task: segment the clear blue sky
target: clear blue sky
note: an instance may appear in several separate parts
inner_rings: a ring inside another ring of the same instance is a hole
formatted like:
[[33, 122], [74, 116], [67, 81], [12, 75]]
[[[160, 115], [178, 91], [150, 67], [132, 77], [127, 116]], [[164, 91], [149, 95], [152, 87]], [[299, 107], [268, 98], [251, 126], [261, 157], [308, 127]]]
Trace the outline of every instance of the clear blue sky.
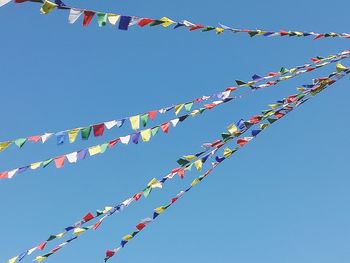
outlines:
[[[0, 9], [1, 55], [1, 140], [60, 130], [125, 116], [188, 100], [203, 94], [210, 94], [231, 85], [235, 79], [248, 79], [253, 75], [305, 63], [310, 57], [335, 53], [348, 48], [350, 39], [325, 39], [313, 42], [310, 38], [250, 38], [244, 35], [204, 33], [158, 28], [136, 28], [123, 32], [109, 26], [99, 29], [95, 21], [87, 28], [81, 27], [81, 19], [75, 26], [67, 23], [68, 12], [56, 11], [46, 16], [39, 14], [39, 5], [33, 4], [10, 5]], [[346, 262], [350, 260], [349, 202], [348, 133], [349, 128], [348, 117], [349, 79], [345, 79], [281, 121], [223, 165], [211, 176], [137, 237], [112, 262], [174, 262], [306, 263]], [[258, 112], [271, 102], [293, 92], [296, 86], [307, 83], [312, 77], [324, 75], [334, 68], [328, 67], [318, 72], [304, 76], [217, 109], [183, 124], [166, 136], [158, 136], [151, 143], [121, 148], [60, 170], [49, 168], [27, 173], [11, 181], [1, 182], [0, 261], [5, 260], [35, 245], [79, 219], [88, 212], [120, 201], [142, 188], [151, 178], [163, 175], [176, 165], [175, 161], [181, 155], [198, 151], [201, 144], [214, 139], [231, 122]], [[168, 16], [176, 20], [187, 19], [206, 24], [224, 23], [235, 27], [342, 32], [349, 31], [348, 11], [350, 3], [345, 0], [334, 2], [318, 0], [288, 2], [282, 1], [206, 1], [112, 0], [94, 1], [65, 1], [76, 6], [127, 14], [154, 17]], [[166, 202], [194, 177], [190, 174], [184, 181], [174, 180], [162, 191], [155, 191], [148, 200], [132, 206], [124, 213], [109, 218], [99, 231], [89, 233], [47, 260], [52, 263], [101, 262], [106, 249], [116, 247], [123, 235], [133, 231], [139, 220], [151, 214], [154, 208]], [[56, 147], [54, 140], [42, 146], [29, 144], [20, 151], [13, 147], [0, 155], [0, 170], [9, 169], [54, 155], [71, 151], [124, 134], [126, 129], [115, 129], [105, 137], [97, 140]]]

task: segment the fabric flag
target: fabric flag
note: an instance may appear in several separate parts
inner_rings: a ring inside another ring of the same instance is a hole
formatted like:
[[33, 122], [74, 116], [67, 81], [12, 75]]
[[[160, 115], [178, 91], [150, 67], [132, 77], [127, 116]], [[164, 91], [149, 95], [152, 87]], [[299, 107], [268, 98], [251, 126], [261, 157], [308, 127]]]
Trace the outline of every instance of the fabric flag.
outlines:
[[193, 105], [193, 102], [188, 102], [190, 103], [186, 103], [185, 106], [184, 104], [186, 112], [190, 112], [191, 109]]
[[7, 4], [13, 0], [0, 0], [0, 7], [1, 7]]
[[336, 65], [336, 69], [338, 73], [339, 73], [347, 69], [348, 68], [344, 66], [340, 63], [337, 63]]
[[42, 6], [41, 7], [40, 12], [43, 14], [47, 14], [57, 7], [58, 5], [54, 3], [47, 0], [45, 0]]
[[165, 123], [160, 126], [163, 131], [163, 132], [167, 134], [169, 130], [170, 125], [169, 121], [168, 123]]
[[113, 128], [113, 127], [117, 125], [117, 121], [115, 120], [107, 122], [104, 123], [105, 126], [108, 130]]
[[132, 136], [128, 135], [127, 136], [121, 137], [120, 138], [121, 143], [126, 144], [128, 144], [130, 140], [130, 137]]
[[95, 12], [86, 10], [87, 11], [84, 11], [83, 27], [84, 25], [85, 27], [89, 25], [92, 20], [92, 19], [95, 14]]
[[132, 129], [134, 130], [138, 130], [140, 127], [140, 115], [135, 115], [137, 116], [133, 116], [129, 118], [131, 125]]
[[32, 163], [30, 166], [31, 169], [34, 170], [40, 167], [42, 163], [43, 162], [35, 162], [37, 163]]
[[66, 157], [69, 163], [76, 163], [78, 158], [78, 154], [77, 152], [74, 152], [67, 154]]
[[68, 131], [69, 142], [72, 143], [74, 143], [80, 131], [80, 130], [78, 127], [77, 129], [73, 129]]
[[175, 114], [178, 115], [183, 107], [184, 107], [184, 104], [179, 104], [181, 105], [176, 105], [175, 108]]
[[97, 146], [93, 146], [88, 148], [89, 154], [91, 156], [101, 153], [101, 146], [99, 145], [95, 145]]
[[158, 132], [160, 127], [158, 126], [151, 128], [152, 137], [153, 136], [155, 136]]
[[17, 257], [14, 257], [10, 259], [9, 259], [7, 263], [16, 263], [19, 258], [19, 256], [15, 256]]
[[45, 133], [45, 134], [41, 136], [41, 140], [43, 144], [44, 143], [50, 138], [53, 136], [53, 133]]
[[144, 128], [146, 126], [148, 121], [148, 116], [149, 118], [148, 114], [142, 114], [141, 117], [141, 121]]
[[64, 155], [59, 157], [54, 158], [54, 163], [55, 161], [56, 168], [62, 168], [64, 165], [65, 157]]
[[78, 19], [83, 13], [83, 11], [82, 10], [78, 10], [73, 8], [71, 9], [70, 10], [70, 11], [68, 19], [69, 23], [71, 24], [75, 23]]
[[197, 170], [200, 171], [202, 168], [202, 163], [203, 165], [202, 160], [198, 160], [194, 162], [194, 164]]
[[[10, 146], [12, 142], [11, 141], [7, 141], [5, 142], [1, 142], [0, 145], [0, 152], [4, 151], [4, 150]], [[24, 143], [20, 146], [21, 147]]]
[[157, 114], [157, 111], [152, 111], [148, 112], [148, 114], [151, 120], [153, 121], [155, 118]]
[[107, 14], [105, 13], [97, 13], [97, 18], [99, 27], [105, 26], [107, 22]]
[[142, 130], [141, 133], [141, 137], [143, 141], [144, 142], [148, 142], [150, 140], [151, 136], [151, 129], [145, 129], [147, 130]]
[[110, 13], [107, 15], [108, 21], [111, 25], [115, 26], [118, 21], [120, 17], [120, 15]]
[[103, 135], [105, 126], [103, 122], [102, 124], [99, 124], [93, 125], [93, 132], [95, 137], [98, 137]]
[[89, 136], [90, 136], [91, 130], [92, 129], [90, 125], [89, 127], [82, 128], [81, 131], [81, 136], [83, 140], [88, 140]]
[[163, 17], [159, 20], [162, 21], [163, 21], [162, 26], [164, 27], [168, 27], [175, 23], [174, 21], [166, 17]]
[[[20, 138], [18, 139], [17, 139], [13, 142], [20, 148], [24, 145], [27, 140], [26, 138]], [[1, 153], [1, 148], [0, 151]]]
[[238, 129], [236, 125], [234, 124], [232, 124], [228, 126], [227, 129], [231, 135], [235, 135], [238, 131]]
[[131, 20], [131, 17], [129, 16], [121, 16], [120, 18], [119, 25], [119, 29], [122, 30], [128, 30], [129, 24]]

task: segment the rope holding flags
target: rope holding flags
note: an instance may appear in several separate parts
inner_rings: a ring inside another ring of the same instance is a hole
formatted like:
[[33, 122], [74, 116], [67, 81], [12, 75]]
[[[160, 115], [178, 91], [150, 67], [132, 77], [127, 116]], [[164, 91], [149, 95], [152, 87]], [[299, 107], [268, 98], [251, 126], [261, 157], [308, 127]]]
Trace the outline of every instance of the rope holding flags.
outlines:
[[96, 17], [98, 26], [101, 27], [106, 26], [108, 22], [111, 26], [118, 26], [118, 30], [128, 30], [129, 27], [136, 25], [142, 28], [146, 26], [150, 26], [152, 27], [160, 25], [165, 28], [173, 27], [173, 29], [182, 28], [187, 28], [189, 32], [196, 31], [207, 32], [212, 31], [219, 35], [225, 32], [225, 31], [233, 33], [241, 33], [249, 35], [251, 37], [259, 36], [270, 37], [283, 37], [287, 36], [292, 37], [307, 37], [312, 36], [314, 40], [322, 38], [350, 38], [350, 33], [341, 33], [331, 32], [321, 33], [305, 31], [287, 31], [283, 30], [277, 31], [271, 31], [259, 29], [239, 29], [220, 24], [217, 26], [212, 26], [195, 23], [186, 20], [180, 21], [176, 21], [164, 16], [158, 19], [128, 15], [123, 15], [111, 12], [104, 12], [79, 8], [67, 6], [60, 0], [55, 0], [54, 2], [46, 0], [0, 0], [0, 7], [12, 2], [17, 3], [29, 2], [42, 4], [40, 10], [41, 14], [47, 14], [56, 9], [69, 11], [68, 22], [73, 25], [80, 17], [83, 17], [83, 25], [84, 27], [88, 26], [94, 17]]

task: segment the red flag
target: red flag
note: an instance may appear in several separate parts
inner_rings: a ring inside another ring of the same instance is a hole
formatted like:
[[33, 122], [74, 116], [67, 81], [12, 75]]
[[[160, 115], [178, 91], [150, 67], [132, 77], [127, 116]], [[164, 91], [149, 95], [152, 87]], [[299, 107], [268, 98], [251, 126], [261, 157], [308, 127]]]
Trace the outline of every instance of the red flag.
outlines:
[[229, 87], [224, 90], [226, 91], [230, 91], [232, 92], [238, 89], [235, 87]]
[[83, 217], [83, 219], [86, 223], [87, 222], [93, 219], [94, 217], [91, 213], [89, 213], [87, 214]]
[[138, 193], [133, 196], [133, 199], [137, 201], [138, 200], [140, 199], [143, 193], [141, 192]]
[[178, 175], [179, 175], [181, 179], [183, 179], [185, 175], [185, 171], [186, 170], [182, 169], [178, 171]]
[[37, 249], [42, 250], [44, 249], [47, 243], [47, 241], [46, 241], [42, 243], [37, 246]]
[[242, 147], [248, 143], [248, 140], [244, 139], [245, 138], [241, 138], [237, 140], [237, 144]]
[[311, 68], [307, 68], [306, 71], [309, 72], [315, 70], [315, 68], [313, 67], [309, 67]]
[[94, 231], [95, 230], [101, 225], [101, 221], [99, 221], [95, 223], [93, 227]]
[[90, 23], [92, 19], [95, 14], [95, 12], [91, 11], [84, 11], [83, 27], [84, 26], [88, 26]]
[[115, 146], [120, 140], [118, 137], [117, 139], [111, 140], [109, 143], [109, 147], [111, 148]]
[[191, 31], [192, 31], [206, 27], [202, 25], [197, 25], [192, 27], [188, 30]]
[[154, 120], [157, 114], [157, 111], [150, 111], [148, 114], [151, 120]]
[[7, 179], [8, 177], [8, 172], [7, 171], [0, 174], [0, 179]]
[[207, 109], [211, 109], [215, 107], [217, 105], [215, 104], [211, 103], [213, 104], [206, 104], [203, 106]]
[[64, 165], [65, 160], [66, 156], [64, 155], [59, 157], [54, 158], [54, 163], [55, 161], [56, 168], [62, 168]]
[[96, 137], [101, 136], [103, 135], [105, 126], [103, 122], [102, 124], [99, 124], [93, 125], [93, 130], [95, 138]]
[[143, 18], [143, 20], [142, 18], [138, 24], [140, 27], [143, 27], [153, 22], [155, 20], [147, 18]]
[[145, 227], [147, 226], [143, 223], [140, 223], [135, 227], [140, 231]]
[[168, 123], [165, 123], [160, 126], [163, 131], [163, 132], [167, 134], [169, 130], [170, 125], [169, 121]]
[[31, 142], [37, 143], [41, 138], [41, 136], [32, 136], [27, 138], [28, 141], [33, 141]]
[[106, 253], [106, 257], [108, 257], [109, 258], [114, 256], [115, 254], [115, 252], [110, 250], [107, 250]]
[[325, 34], [319, 34], [314, 38], [312, 39], [315, 40], [316, 40], [321, 38], [325, 36]]

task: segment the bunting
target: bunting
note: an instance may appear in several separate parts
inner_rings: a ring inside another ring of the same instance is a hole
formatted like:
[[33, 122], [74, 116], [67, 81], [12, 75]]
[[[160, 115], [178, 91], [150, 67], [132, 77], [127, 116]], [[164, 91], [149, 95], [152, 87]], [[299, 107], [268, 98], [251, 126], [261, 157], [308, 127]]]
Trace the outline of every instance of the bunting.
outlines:
[[[277, 72], [270, 72], [264, 77], [254, 74], [251, 81], [236, 80], [237, 87], [229, 87], [220, 92], [207, 96], [204, 95], [185, 103], [176, 104], [162, 108], [158, 110], [150, 111], [132, 116], [123, 118], [116, 120], [112, 120], [89, 125], [85, 127], [74, 128], [53, 133], [51, 132], [47, 132], [42, 135], [30, 136], [26, 138], [20, 138], [8, 141], [0, 142], [0, 152], [4, 151], [12, 144], [16, 145], [18, 148], [22, 148], [26, 142], [31, 142], [36, 144], [40, 142], [45, 143], [51, 138], [56, 138], [57, 144], [60, 145], [64, 144], [68, 138], [69, 143], [74, 143], [79, 135], [80, 134], [82, 140], [89, 140], [92, 129], [95, 137], [103, 136], [105, 129], [110, 130], [116, 127], [119, 128], [123, 126], [126, 120], [129, 120], [133, 130], [138, 130], [141, 124], [145, 128], [150, 120], [154, 121], [158, 113], [163, 114], [167, 113], [173, 110], [176, 116], [183, 110], [188, 114], [191, 110], [193, 105], [211, 100], [228, 98], [232, 92], [236, 91], [237, 88], [248, 87], [253, 91], [275, 85], [281, 82], [311, 71], [315, 70], [330, 64], [338, 62], [350, 56], [350, 50], [346, 50], [334, 55], [330, 55], [326, 57], [317, 56], [310, 59], [313, 63], [307, 63], [303, 65], [294, 67], [290, 69], [283, 67]], [[206, 104], [206, 109], [217, 106], [211, 103]], [[255, 84], [264, 81], [265, 83], [258, 85]], [[277, 77], [279, 78], [275, 80], [270, 80]], [[197, 111], [194, 113], [201, 113]]]
[[[59, 169], [63, 167], [66, 160], [71, 164], [75, 164], [79, 161], [83, 160], [88, 156], [92, 157], [96, 155], [105, 153], [109, 149], [114, 148], [118, 142], [127, 145], [131, 142], [134, 144], [138, 144], [140, 142], [149, 142], [151, 138], [157, 134], [160, 128], [164, 134], [168, 134], [170, 127], [175, 128], [179, 122], [182, 122], [188, 119], [188, 117], [195, 117], [207, 110], [212, 109], [212, 107], [210, 108], [203, 107], [203, 108], [193, 110], [187, 114], [178, 117], [178, 118], [170, 120], [160, 125], [155, 126], [151, 128], [142, 130], [125, 136], [119, 137], [98, 145], [91, 146], [87, 148], [77, 151], [50, 158], [46, 160], [38, 161], [24, 166], [0, 173], [1, 174], [0, 179], [11, 179], [16, 175], [32, 170], [35, 170], [41, 167], [45, 168], [54, 162], [56, 168]], [[98, 124], [91, 127], [82, 129], [81, 132], [83, 138], [87, 138], [93, 129], [94, 136], [102, 136], [104, 130], [105, 124]], [[226, 98], [212, 102], [216, 106], [232, 101], [234, 98], [226, 97], [227, 92], [225, 96], [219, 96]], [[135, 116], [130, 118], [133, 128], [139, 128], [140, 118]], [[70, 141], [75, 140], [77, 133], [77, 129], [73, 129], [68, 135]], [[61, 144], [67, 134], [61, 133], [58, 136], [58, 143]], [[5, 146], [9, 144], [7, 141]]]
[[[333, 73], [327, 78], [323, 78], [315, 79], [308, 89], [278, 101], [277, 102], [280, 106], [279, 108], [274, 106], [269, 110], [265, 110], [260, 114], [252, 116], [248, 121], [241, 120], [235, 124], [228, 125], [229, 136], [225, 137], [222, 133], [223, 140], [217, 140], [212, 143], [203, 145], [203, 147], [210, 151], [209, 155], [204, 151], [194, 155], [187, 155], [178, 160], [186, 160], [186, 163], [181, 163], [182, 167], [173, 169], [170, 174], [167, 175], [160, 180], [154, 178], [148, 183], [146, 188], [142, 191], [137, 193], [123, 202], [113, 207], [107, 207], [103, 210], [96, 210], [96, 216], [89, 213], [72, 226], [65, 228], [65, 232], [60, 233], [56, 235], [50, 235], [46, 241], [31, 249], [24, 253], [24, 255], [30, 255], [34, 250], [43, 250], [47, 243], [57, 238], [61, 238], [68, 232], [73, 230], [75, 237], [64, 242], [47, 254], [37, 257], [35, 261], [42, 261], [56, 252], [71, 241], [77, 238], [82, 234], [89, 230], [98, 228], [104, 219], [116, 212], [120, 212], [134, 201], [138, 201], [143, 194], [146, 198], [150, 194], [151, 190], [157, 188], [162, 188], [163, 184], [177, 174], [182, 178], [185, 170], [190, 170], [193, 164], [201, 160], [201, 163], [205, 163], [209, 158], [215, 154], [218, 149], [222, 147], [235, 137], [242, 135], [246, 132], [253, 126], [258, 124], [262, 121], [272, 117], [278, 120], [282, 118], [294, 109], [308, 100], [310, 95], [314, 96], [346, 75], [350, 73], [349, 69], [345, 68], [337, 73]], [[219, 164], [256, 137], [260, 132], [268, 127], [269, 123], [261, 123], [258, 129], [253, 129], [251, 133], [251, 137], [238, 138], [236, 142], [237, 146], [232, 149], [227, 147], [223, 151], [223, 157], [216, 156], [212, 170]], [[152, 220], [165, 211], [169, 206], [163, 206], [156, 209]], [[102, 215], [105, 215], [92, 226], [84, 227], [82, 225]], [[151, 221], [147, 220], [139, 223], [136, 228], [140, 231]], [[191, 188], [196, 185], [204, 178], [198, 177], [191, 184]], [[130, 236], [124, 236], [123, 246], [131, 239]], [[174, 197], [171, 202], [177, 201], [178, 197]], [[196, 167], [199, 171], [202, 167]], [[200, 158], [196, 162], [195, 158]], [[244, 144], [240, 143], [244, 140]], [[210, 149], [214, 146], [214, 150]]]
[[[69, 11], [68, 22], [73, 25], [83, 13], [84, 15], [83, 22], [83, 26], [88, 26], [95, 15], [99, 27], [105, 26], [109, 22], [112, 26], [116, 26], [119, 20], [118, 29], [123, 30], [128, 30], [129, 27], [136, 25], [142, 28], [148, 25], [152, 27], [162, 25], [163, 28], [169, 28], [172, 26], [173, 29], [182, 28], [187, 28], [189, 32], [196, 31], [207, 32], [211, 31], [219, 35], [223, 34], [225, 32], [246, 34], [250, 37], [260, 36], [265, 37], [287, 37], [285, 36], [294, 37], [311, 37], [315, 40], [323, 38], [350, 38], [350, 33], [343, 33], [331, 32], [319, 33], [311, 31], [286, 31], [284, 30], [274, 31], [259, 29], [242, 29], [230, 27], [219, 23], [218, 26], [212, 26], [195, 23], [187, 20], [180, 21], [176, 21], [165, 16], [159, 19], [127, 15], [123, 15], [112, 12], [104, 12], [73, 7], [63, 4], [61, 0], [57, 0], [53, 2], [46, 0], [11, 0], [15, 3], [31, 2], [41, 4], [40, 12], [43, 14], [47, 14], [55, 9]], [[7, 0], [0, 0], [0, 8], [12, 1]]]

